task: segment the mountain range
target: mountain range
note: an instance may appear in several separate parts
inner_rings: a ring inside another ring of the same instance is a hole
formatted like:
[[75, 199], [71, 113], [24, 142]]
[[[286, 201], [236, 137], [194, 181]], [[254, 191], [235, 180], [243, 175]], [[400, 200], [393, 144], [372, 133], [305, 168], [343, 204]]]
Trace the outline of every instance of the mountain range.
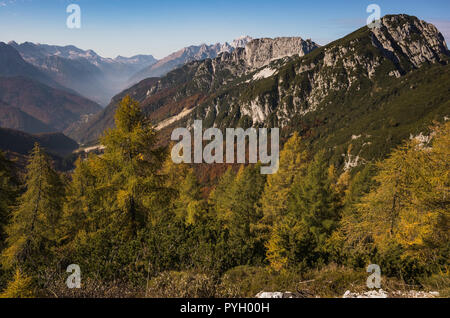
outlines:
[[258, 39], [247, 43], [246, 47], [222, 53], [217, 58], [190, 62], [158, 79], [147, 79], [117, 95], [106, 109], [91, 118], [87, 123], [72, 131], [71, 137], [81, 142], [95, 141], [104, 129], [113, 126], [113, 115], [119, 99], [127, 94], [139, 101], [145, 111], [164, 138], [169, 139], [171, 129], [175, 127], [191, 127], [194, 119], [203, 119], [203, 127], [281, 127], [283, 136], [287, 137], [294, 131], [299, 131], [314, 149], [331, 149], [334, 165], [348, 169], [364, 162], [382, 157], [403, 140], [415, 134], [423, 133], [434, 120], [442, 121], [450, 116], [449, 65], [449, 51], [442, 35], [434, 25], [407, 15], [390, 15], [382, 18], [380, 29], [371, 29], [366, 26], [346, 36], [323, 47], [298, 38]]
[[38, 68], [27, 62], [22, 58], [18, 51], [11, 46], [0, 41], [0, 76], [6, 77], [17, 76], [21, 76], [33, 79], [54, 88], [61, 89], [71, 92], [73, 91], [61, 85], [57, 82], [53, 80], [50, 76], [45, 73]]
[[21, 44], [14, 42], [7, 43], [19, 52], [23, 59], [37, 68], [53, 80], [61, 85], [72, 89], [84, 96], [97, 102], [102, 105], [106, 105], [110, 100], [112, 96], [126, 87], [130, 76], [147, 66], [158, 62], [152, 55], [139, 55], [128, 58], [120, 56], [114, 59], [101, 57], [91, 50], [82, 50], [74, 46], [56, 46], [26, 42]]
[[247, 43], [245, 47], [223, 52], [215, 59], [208, 58], [194, 61], [172, 71], [159, 79], [151, 78], [145, 80], [115, 96], [110, 103], [103, 111], [91, 118], [88, 122], [73, 130], [69, 136], [82, 143], [96, 140], [105, 129], [112, 127], [117, 102], [127, 94], [138, 100], [153, 120], [155, 124], [172, 116], [176, 116], [185, 109], [191, 110], [204, 101], [208, 94], [214, 94], [238, 77], [280, 58], [294, 55], [303, 56], [320, 46], [310, 40], [304, 40], [298, 37], [289, 37], [291, 38], [257, 39]]
[[230, 44], [227, 42], [223, 44], [218, 43], [211, 45], [204, 44], [197, 46], [190, 46], [173, 53], [154, 64], [147, 67], [135, 74], [130, 79], [130, 83], [134, 84], [146, 78], [155, 77], [160, 77], [166, 74], [170, 71], [189, 62], [197, 60], [203, 60], [209, 58], [216, 58], [221, 53], [225, 52], [232, 53], [235, 49], [245, 47], [247, 43], [251, 42], [253, 39], [248, 36], [243, 36], [237, 39], [236, 39]]
[[60, 46], [26, 42], [19, 44], [13, 41], [8, 43], [9, 47], [15, 49], [25, 61], [35, 67], [47, 84], [52, 83], [56, 88], [66, 87], [102, 105], [107, 105], [115, 94], [145, 78], [163, 76], [168, 72], [190, 61], [214, 58], [222, 52], [231, 52], [238, 47], [242, 47], [252, 39], [246, 35], [235, 40], [231, 44], [227, 43], [222, 44], [191, 46], [182, 49], [158, 61], [151, 55], [139, 55], [128, 57], [118, 56], [114, 59], [102, 57], [92, 50], [82, 50], [72, 45]]
[[[129, 85], [130, 78], [142, 69], [158, 62], [152, 55], [138, 55], [131, 57], [118, 56], [114, 59], [101, 57], [92, 50], [82, 50], [74, 46], [57, 46], [27, 42], [20, 44], [13, 41], [7, 44], [0, 41], [0, 127], [17, 130], [17, 136], [22, 136], [22, 132], [32, 134], [63, 132], [68, 134], [77, 127], [101, 110], [100, 104], [106, 105], [113, 95]], [[159, 66], [168, 71], [188, 61], [205, 58], [209, 56], [217, 56], [220, 50], [230, 52], [236, 48], [245, 44], [252, 39], [248, 37], [242, 37], [230, 43], [223, 44], [194, 46], [184, 49], [183, 57], [173, 61], [170, 56], [161, 61]]]
[[[60, 131], [82, 144], [96, 143], [104, 130], [114, 126], [114, 114], [118, 103], [126, 94], [138, 101], [165, 142], [169, 141], [170, 131], [176, 127], [190, 127], [195, 119], [202, 119], [204, 127], [281, 127], [283, 140], [295, 131], [299, 132], [313, 150], [328, 149], [334, 166], [350, 169], [370, 160], [381, 158], [404, 139], [424, 133], [432, 122], [446, 120], [450, 117], [450, 53], [442, 35], [435, 26], [417, 18], [403, 14], [385, 16], [381, 21], [381, 27], [372, 29], [365, 26], [346, 36], [324, 46], [298, 37], [266, 38], [256, 39], [242, 37], [230, 43], [186, 47], [158, 61], [150, 55], [139, 55], [129, 58], [119, 56], [114, 59], [102, 58], [91, 50], [84, 51], [73, 46], [56, 46], [28, 43], [0, 43], [0, 126], [24, 131], [31, 134]], [[103, 110], [97, 101], [102, 105], [119, 91]]]

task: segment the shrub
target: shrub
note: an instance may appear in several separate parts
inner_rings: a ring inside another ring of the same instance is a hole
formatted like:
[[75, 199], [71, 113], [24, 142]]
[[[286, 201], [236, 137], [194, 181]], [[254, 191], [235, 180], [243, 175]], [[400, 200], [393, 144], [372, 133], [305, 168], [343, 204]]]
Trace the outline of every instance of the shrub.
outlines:
[[147, 296], [154, 298], [211, 298], [215, 296], [215, 279], [211, 276], [207, 274], [185, 271], [181, 272], [171, 271], [161, 273], [150, 281]]
[[228, 297], [251, 298], [256, 296], [260, 291], [275, 292], [279, 291], [283, 292], [287, 291], [294, 292], [296, 291], [296, 283], [301, 282], [301, 277], [298, 273], [284, 271], [286, 272], [277, 273], [272, 271], [268, 268], [247, 266], [239, 266], [227, 271], [223, 276], [217, 290], [217, 297]]

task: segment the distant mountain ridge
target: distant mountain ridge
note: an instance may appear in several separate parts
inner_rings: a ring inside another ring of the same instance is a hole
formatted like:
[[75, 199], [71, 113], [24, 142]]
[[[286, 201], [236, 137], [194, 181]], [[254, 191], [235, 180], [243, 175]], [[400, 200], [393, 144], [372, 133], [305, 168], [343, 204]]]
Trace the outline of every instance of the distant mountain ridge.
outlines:
[[220, 54], [225, 52], [232, 53], [235, 49], [245, 47], [245, 45], [253, 40], [250, 36], [243, 36], [235, 40], [234, 39], [230, 45], [227, 41], [224, 44], [218, 43], [210, 45], [204, 44], [197, 46], [190, 46], [173, 53], [154, 64], [141, 70], [130, 78], [130, 83], [134, 84], [146, 78], [157, 77], [163, 76], [172, 70], [185, 64], [197, 60], [203, 60], [209, 58], [215, 58]]
[[111, 97], [126, 87], [130, 76], [145, 67], [153, 64], [158, 61], [151, 55], [137, 55], [130, 58], [119, 56], [114, 59], [101, 57], [92, 50], [83, 50], [71, 45], [69, 46], [60, 46], [41, 44], [35, 44], [30, 42], [26, 42], [19, 44], [15, 42], [9, 42], [8, 44], [19, 52], [23, 59], [33, 65], [57, 83], [70, 88], [87, 97], [101, 104], [105, 105], [109, 102]]
[[114, 59], [101, 57], [94, 50], [82, 50], [73, 45], [63, 46], [51, 45], [27, 42], [19, 44], [14, 41], [7, 43], [18, 50], [24, 59], [30, 62], [35, 62], [36, 60], [50, 56], [57, 56], [73, 60], [80, 59], [85, 59], [95, 65], [100, 66], [107, 64], [115, 64], [119, 63], [124, 64], [140, 64], [153, 63], [157, 61], [152, 55], [138, 55], [127, 58], [128, 57], [118, 56]]
[[27, 62], [23, 59], [19, 53], [14, 47], [4, 43], [5, 42], [0, 42], [0, 76], [7, 77], [21, 76], [29, 78], [38, 81], [51, 87], [68, 91], [73, 93], [75, 92], [63, 86], [54, 80], [47, 74], [38, 68]]

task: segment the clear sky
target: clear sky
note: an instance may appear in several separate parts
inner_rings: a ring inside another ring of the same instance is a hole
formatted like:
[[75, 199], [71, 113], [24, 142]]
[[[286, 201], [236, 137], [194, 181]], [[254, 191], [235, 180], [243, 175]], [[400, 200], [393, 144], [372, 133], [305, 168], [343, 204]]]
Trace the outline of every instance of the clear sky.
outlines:
[[[365, 11], [369, 4], [376, 3], [381, 7], [381, 14], [406, 13], [434, 23], [450, 42], [450, 0], [444, 0], [318, 0], [208, 0], [22, 0], [0, 0], [0, 41], [33, 42], [62, 45], [72, 44], [83, 49], [93, 49], [102, 56], [113, 57], [118, 55], [127, 56], [138, 54], [153, 54], [156, 58], [161, 58], [181, 48], [189, 45], [230, 41], [242, 35], [249, 35], [253, 37], [299, 36], [311, 39], [322, 45], [343, 36], [359, 27], [363, 26], [369, 14]], [[81, 29], [69, 29], [66, 25], [67, 16], [66, 9], [70, 3], [78, 4], [81, 9]]]

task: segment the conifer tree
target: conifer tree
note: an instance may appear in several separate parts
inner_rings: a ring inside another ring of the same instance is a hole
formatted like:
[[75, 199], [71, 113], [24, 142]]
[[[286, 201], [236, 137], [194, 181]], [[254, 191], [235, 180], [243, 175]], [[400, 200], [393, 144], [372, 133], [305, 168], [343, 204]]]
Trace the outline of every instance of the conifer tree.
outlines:
[[337, 226], [339, 219], [339, 199], [336, 195], [333, 184], [333, 179], [325, 160], [323, 152], [319, 152], [308, 165], [306, 175], [298, 174], [295, 179], [290, 189], [287, 215], [279, 221], [274, 228], [266, 245], [267, 249], [267, 256], [273, 269], [280, 270], [288, 267], [311, 266], [318, 261], [327, 261], [324, 251], [326, 241]]
[[7, 225], [10, 214], [11, 206], [13, 205], [16, 194], [16, 183], [12, 175], [12, 165], [10, 161], [6, 159], [6, 158], [0, 150], [0, 251], [3, 249], [6, 238], [5, 227]]
[[66, 195], [66, 201], [64, 207], [64, 216], [62, 222], [62, 235], [61, 239], [65, 241], [73, 240], [76, 235], [81, 232], [87, 233], [92, 232], [101, 227], [102, 221], [102, 213], [97, 213], [101, 208], [101, 195], [99, 187], [97, 173], [95, 169], [95, 163], [97, 160], [95, 156], [91, 156], [85, 160], [78, 158], [75, 164], [75, 168], [71, 176], [71, 180], [67, 188]]
[[280, 158], [279, 169], [277, 173], [267, 177], [267, 182], [261, 200], [261, 208], [264, 216], [261, 223], [262, 229], [266, 228], [266, 231], [278, 220], [288, 213], [287, 201], [288, 203], [291, 192], [290, 191], [291, 186], [294, 181], [295, 176], [300, 175], [304, 175], [307, 161], [307, 153], [301, 139], [297, 133], [295, 133], [285, 144], [280, 154]]
[[5, 290], [0, 294], [0, 298], [33, 298], [33, 293], [32, 278], [24, 274], [18, 269], [16, 269], [13, 280], [9, 282]]
[[164, 191], [162, 178], [159, 172], [163, 162], [163, 149], [156, 147], [157, 136], [153, 127], [147, 119], [137, 102], [126, 96], [120, 103], [115, 116], [116, 128], [107, 131], [101, 142], [105, 147], [105, 154], [99, 158], [99, 165], [101, 182], [105, 192], [104, 200], [106, 204], [105, 208], [111, 212], [112, 226], [126, 237], [136, 237], [138, 230], [144, 228], [148, 224], [155, 221], [166, 207], [163, 202], [167, 195]]
[[266, 253], [266, 257], [269, 262], [271, 269], [278, 272], [287, 270], [290, 268], [304, 268], [311, 265], [312, 255], [314, 247], [311, 243], [313, 241], [311, 233], [304, 223], [296, 216], [289, 213], [275, 224], [270, 237], [266, 244], [267, 251]]
[[261, 209], [259, 205], [267, 176], [260, 174], [260, 164], [257, 165], [251, 165], [247, 167], [242, 166], [236, 176], [231, 188], [231, 211], [230, 218], [225, 221], [229, 228], [231, 249], [235, 251], [240, 264], [246, 264], [252, 261], [257, 261], [262, 259], [264, 255], [264, 245], [258, 234], [257, 225], [260, 221], [262, 217]]
[[333, 185], [324, 156], [323, 152], [319, 152], [314, 158], [314, 160], [310, 163], [305, 177], [298, 177], [292, 187], [292, 199], [290, 203], [290, 212], [299, 217], [309, 229], [315, 238], [315, 243], [319, 245], [323, 244], [328, 237], [336, 227], [339, 219], [338, 209], [339, 205], [339, 201], [333, 188]]
[[163, 171], [166, 180], [165, 185], [168, 190], [172, 192], [172, 200], [171, 200], [173, 212], [178, 219], [184, 221], [188, 225], [193, 224], [197, 221], [205, 217], [207, 212], [206, 202], [202, 198], [201, 188], [193, 169], [188, 167], [186, 164], [175, 164], [169, 156], [164, 164]]
[[49, 158], [38, 144], [36, 144], [30, 156], [27, 171], [25, 184], [26, 190], [19, 198], [17, 207], [12, 212], [12, 216], [10, 222], [7, 227], [7, 232], [8, 236], [7, 241], [8, 246], [4, 251], [2, 255], [2, 260], [5, 267], [28, 265], [35, 266], [41, 261], [47, 261], [50, 256], [51, 247], [56, 244], [64, 196], [64, 185], [59, 175], [53, 169]]
[[[362, 214], [358, 207], [363, 197], [369, 193], [374, 183], [372, 179], [376, 171], [373, 164], [368, 163], [352, 177], [344, 191], [342, 215], [337, 230], [333, 232], [331, 237], [327, 242], [327, 250], [332, 256], [334, 263], [359, 266], [364, 266], [371, 252], [370, 247], [366, 244], [364, 240], [367, 236], [357, 236], [364, 233], [356, 229], [362, 218]], [[350, 236], [354, 239], [349, 240]], [[350, 175], [346, 173], [346, 177]]]
[[431, 144], [422, 144], [416, 140], [411, 140], [400, 146], [391, 153], [390, 157], [378, 164], [379, 171], [375, 178], [378, 186], [365, 196], [357, 207], [361, 215], [360, 219], [355, 221], [349, 235], [349, 241], [372, 242], [382, 259], [388, 259], [395, 253], [401, 256], [388, 262], [395, 262], [396, 273], [411, 274], [411, 270], [403, 270], [408, 262], [414, 262], [416, 268], [420, 267], [437, 270], [448, 259], [449, 239], [449, 194], [450, 177], [449, 173], [450, 161], [449, 142], [450, 130], [450, 122], [436, 127], [432, 133], [433, 139]]
[[216, 218], [221, 221], [224, 222], [226, 227], [227, 225], [226, 221], [231, 219], [232, 208], [233, 200], [233, 196], [232, 189], [236, 174], [230, 166], [226, 171], [221, 177], [217, 185], [213, 191], [209, 194], [208, 202], [211, 206]]

